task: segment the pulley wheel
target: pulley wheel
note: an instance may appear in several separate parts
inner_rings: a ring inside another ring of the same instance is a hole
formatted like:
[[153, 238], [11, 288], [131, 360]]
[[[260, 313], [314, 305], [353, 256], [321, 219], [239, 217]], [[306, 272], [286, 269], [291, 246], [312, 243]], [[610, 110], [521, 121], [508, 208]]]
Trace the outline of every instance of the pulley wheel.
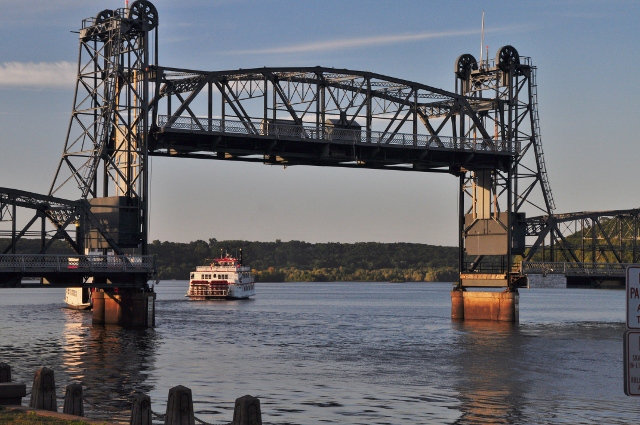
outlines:
[[149, 31], [158, 26], [158, 13], [156, 8], [149, 0], [136, 0], [130, 5], [128, 18], [132, 20], [144, 30]]
[[95, 18], [95, 23], [96, 25], [101, 24], [114, 17], [116, 14], [114, 10], [106, 9], [97, 14]]
[[495, 62], [498, 67], [503, 71], [508, 71], [511, 65], [515, 66], [520, 64], [518, 51], [512, 46], [508, 45], [500, 48], [497, 52]]
[[470, 54], [463, 54], [458, 57], [455, 62], [454, 69], [455, 74], [462, 80], [467, 80], [470, 75], [472, 70], [477, 70], [478, 66], [477, 62], [474, 56]]

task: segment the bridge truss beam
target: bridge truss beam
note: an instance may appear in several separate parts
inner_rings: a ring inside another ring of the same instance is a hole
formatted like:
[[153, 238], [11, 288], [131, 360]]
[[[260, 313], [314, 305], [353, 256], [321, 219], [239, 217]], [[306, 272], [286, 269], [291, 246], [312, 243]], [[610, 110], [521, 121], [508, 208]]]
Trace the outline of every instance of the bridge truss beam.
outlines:
[[[150, 155], [251, 161], [285, 165], [313, 165], [425, 171], [458, 173], [460, 169], [508, 169], [511, 158], [519, 152], [519, 146], [505, 140], [492, 138], [484, 129], [472, 106], [465, 97], [426, 85], [368, 72], [320, 67], [302, 68], [262, 68], [243, 70], [209, 72], [157, 67], [155, 71], [155, 94], [150, 104], [153, 115], [149, 149]], [[459, 137], [459, 124], [464, 117], [476, 123], [479, 133], [477, 137]]]
[[[155, 273], [155, 262], [153, 257], [126, 255], [101, 220], [92, 210], [91, 204], [87, 200], [71, 201], [56, 197], [13, 189], [0, 188], [0, 238], [7, 239], [6, 243], [0, 246], [0, 286], [14, 286], [20, 284], [23, 278], [41, 278], [52, 286], [88, 286], [94, 288], [112, 287], [115, 281], [120, 287], [142, 287]], [[115, 255], [85, 255], [85, 245], [97, 236], [105, 240]], [[27, 237], [40, 239], [40, 248], [37, 253], [23, 254], [19, 253], [20, 240]], [[58, 239], [67, 243], [75, 254], [69, 255], [51, 255], [46, 253]], [[5, 230], [8, 224], [10, 230]], [[37, 230], [31, 230], [35, 225]]]
[[[91, 210], [91, 205], [85, 200], [72, 201], [47, 195], [6, 188], [0, 188], [0, 222], [11, 222], [11, 228], [10, 232], [2, 231], [0, 235], [11, 238], [7, 247], [0, 247], [0, 254], [16, 254], [16, 247], [22, 237], [35, 235], [30, 229], [39, 219], [41, 223], [40, 229], [34, 233], [40, 238], [41, 244], [40, 254], [44, 254], [55, 240], [64, 240], [78, 255], [84, 255], [84, 247], [89, 229], [95, 229], [100, 236], [106, 240], [110, 247], [116, 254], [123, 255], [124, 253], [100, 220]], [[20, 210], [25, 211], [32, 211], [32, 218], [21, 221], [27, 223], [18, 231], [18, 218]], [[53, 226], [53, 230], [47, 230], [46, 222]]]
[[537, 238], [524, 257], [523, 261], [543, 261], [556, 262], [560, 261], [580, 263], [612, 263], [623, 264], [640, 262], [640, 209], [628, 209], [622, 210], [583, 212], [532, 217], [527, 219], [527, 235]]

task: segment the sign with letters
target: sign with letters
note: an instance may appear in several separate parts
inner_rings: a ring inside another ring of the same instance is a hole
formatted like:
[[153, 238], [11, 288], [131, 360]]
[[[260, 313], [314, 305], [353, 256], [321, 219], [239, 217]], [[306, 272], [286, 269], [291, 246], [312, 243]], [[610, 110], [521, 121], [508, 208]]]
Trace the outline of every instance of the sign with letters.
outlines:
[[626, 292], [627, 298], [626, 302], [627, 306], [627, 317], [626, 321], [628, 329], [640, 329], [640, 267], [631, 266], [627, 268], [626, 279]]
[[624, 365], [624, 391], [627, 396], [640, 396], [640, 267], [636, 266], [631, 266], [627, 268], [626, 277], [626, 297], [627, 315], [626, 322], [628, 330], [625, 332], [623, 341], [624, 351], [623, 357]]
[[626, 331], [624, 335], [624, 376], [625, 386], [624, 391], [627, 396], [640, 396], [640, 331], [633, 331]]

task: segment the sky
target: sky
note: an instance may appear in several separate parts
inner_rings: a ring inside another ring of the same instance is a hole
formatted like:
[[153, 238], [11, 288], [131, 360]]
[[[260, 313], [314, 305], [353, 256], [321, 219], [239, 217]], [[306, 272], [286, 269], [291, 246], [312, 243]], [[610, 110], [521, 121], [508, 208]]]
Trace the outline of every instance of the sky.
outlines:
[[[375, 72], [454, 91], [454, 61], [460, 54], [470, 53], [479, 58], [481, 17], [485, 11], [485, 42], [492, 58], [501, 46], [512, 45], [537, 66], [539, 114], [547, 170], [558, 213], [640, 207], [635, 171], [640, 167], [639, 135], [634, 129], [640, 113], [640, 89], [635, 81], [640, 65], [640, 2], [634, 1], [423, 1], [339, 0], [307, 1], [155, 0], [159, 15], [159, 65], [212, 71], [269, 66], [323, 66]], [[457, 246], [457, 177], [440, 174], [310, 167], [282, 167], [248, 163], [172, 158], [153, 158], [151, 166], [150, 240], [186, 242], [198, 239], [299, 240], [310, 242], [406, 242]], [[104, 9], [124, 7], [124, 1], [104, 0], [0, 0], [0, 137], [0, 186], [47, 194], [62, 151], [72, 108], [78, 45], [77, 31], [82, 21]]]

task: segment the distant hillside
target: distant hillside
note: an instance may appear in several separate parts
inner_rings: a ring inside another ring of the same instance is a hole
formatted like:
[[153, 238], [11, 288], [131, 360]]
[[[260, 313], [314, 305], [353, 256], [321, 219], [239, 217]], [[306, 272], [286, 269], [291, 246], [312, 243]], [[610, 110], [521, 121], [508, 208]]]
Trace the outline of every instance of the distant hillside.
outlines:
[[[280, 242], [220, 241], [209, 238], [209, 242], [199, 240], [188, 243], [162, 242], [156, 240], [149, 244], [149, 253], [157, 257], [158, 279], [188, 279], [189, 274], [198, 265], [208, 264], [209, 260], [225, 253], [236, 255], [242, 249], [244, 262], [253, 269], [257, 281], [271, 282], [297, 281], [454, 281], [458, 279], [457, 273], [458, 251], [456, 247], [448, 247], [408, 243], [321, 243], [315, 244], [299, 241]], [[40, 241], [35, 239], [22, 239], [18, 244], [17, 253], [37, 253], [40, 249]], [[54, 254], [71, 254], [72, 251], [64, 241], [55, 241], [47, 253]], [[0, 249], [7, 247], [11, 239], [0, 238]]]
[[202, 240], [186, 243], [180, 243], [153, 241], [149, 246], [149, 253], [157, 255], [159, 279], [187, 279], [190, 271], [197, 265], [207, 264], [207, 260], [226, 252], [235, 255], [242, 248], [244, 262], [252, 267], [257, 281], [452, 281], [457, 280], [458, 251], [456, 247], [447, 247], [406, 243], [321, 243], [315, 244], [299, 241], [280, 242], [220, 241], [211, 238], [208, 243]]

